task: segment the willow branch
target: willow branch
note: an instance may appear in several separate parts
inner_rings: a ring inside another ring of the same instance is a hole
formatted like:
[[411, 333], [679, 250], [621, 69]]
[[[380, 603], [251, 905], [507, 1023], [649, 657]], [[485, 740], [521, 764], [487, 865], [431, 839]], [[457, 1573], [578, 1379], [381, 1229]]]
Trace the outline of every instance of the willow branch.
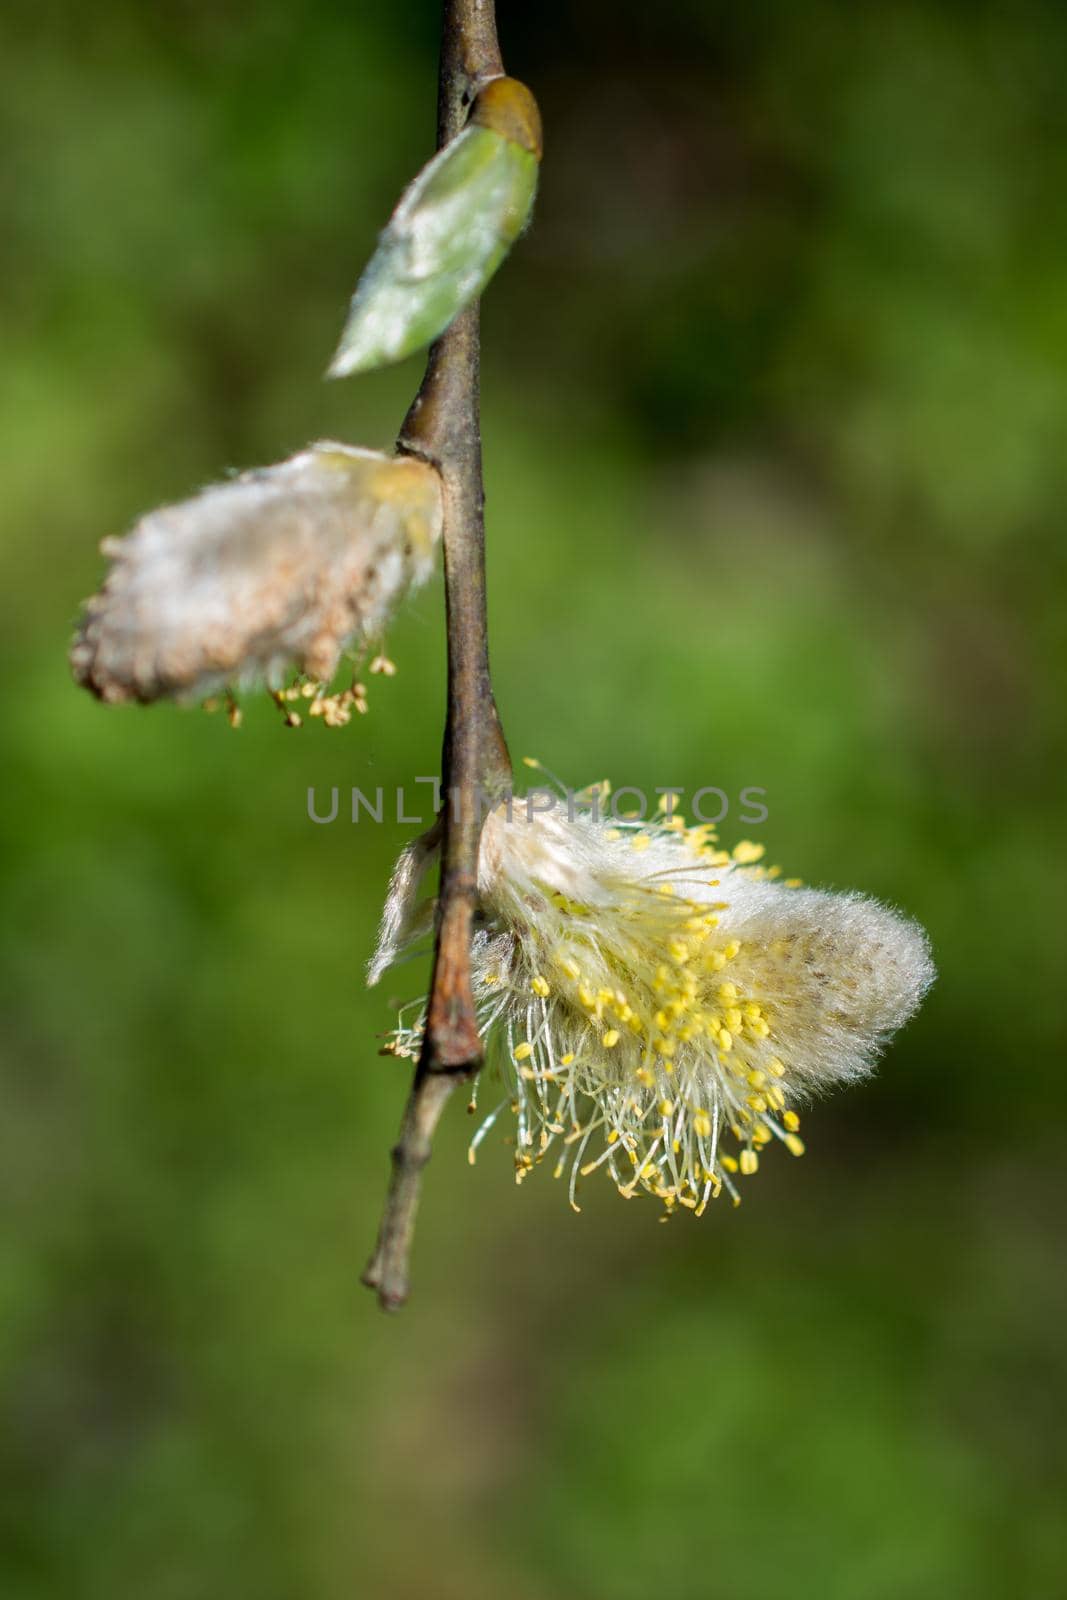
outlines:
[[[398, 448], [432, 462], [441, 473], [444, 502], [444, 558], [448, 653], [448, 696], [442, 767], [446, 799], [440, 822], [443, 838], [436, 944], [423, 1045], [393, 1159], [392, 1176], [375, 1252], [363, 1278], [387, 1309], [397, 1309], [408, 1297], [410, 1252], [422, 1174], [442, 1111], [454, 1087], [477, 1072], [483, 1059], [471, 987], [470, 944], [477, 889], [477, 870], [483, 796], [507, 790], [512, 772], [493, 696], [489, 672], [484, 553], [484, 512], [479, 397], [480, 337], [478, 304], [462, 312], [431, 349], [425, 376], [399, 436]], [[504, 73], [496, 33], [494, 0], [444, 0], [438, 104], [438, 148], [462, 130], [471, 100], [487, 81]]]

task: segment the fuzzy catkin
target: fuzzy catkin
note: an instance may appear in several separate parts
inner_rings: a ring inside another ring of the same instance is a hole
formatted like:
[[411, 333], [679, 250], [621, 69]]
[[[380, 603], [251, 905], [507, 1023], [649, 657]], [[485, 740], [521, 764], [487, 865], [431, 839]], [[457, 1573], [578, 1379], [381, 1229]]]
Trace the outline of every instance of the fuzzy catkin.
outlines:
[[[727, 854], [713, 845], [711, 830], [660, 823], [613, 825], [586, 815], [531, 815], [517, 802], [490, 813], [482, 835], [479, 876], [480, 917], [472, 948], [473, 993], [483, 1037], [495, 1044], [506, 1095], [474, 1136], [472, 1154], [502, 1108], [510, 1105], [517, 1119], [515, 1162], [519, 1179], [552, 1152], [557, 1177], [567, 1172], [572, 1205], [580, 1178], [602, 1167], [626, 1197], [641, 1191], [700, 1213], [722, 1189], [738, 1200], [736, 1177], [755, 1173], [764, 1147], [779, 1141], [795, 1156], [803, 1152], [797, 1109], [815, 1095], [868, 1073], [889, 1037], [914, 1012], [935, 975], [925, 934], [918, 925], [870, 898], [787, 885], [755, 862], [763, 851], [748, 843]], [[397, 956], [418, 929], [417, 872], [396, 874], [372, 977]], [[392, 1050], [399, 1055], [416, 1054], [425, 1020], [417, 1015], [394, 1030]]]
[[442, 525], [441, 480], [425, 462], [324, 441], [274, 466], [248, 471], [228, 482], [206, 488], [193, 498], [146, 514], [124, 539], [106, 539], [100, 548], [113, 564], [101, 589], [89, 602], [69, 656], [76, 680], [105, 702], [199, 699], [225, 686], [242, 687], [260, 680], [275, 685], [289, 665], [324, 683], [334, 675], [343, 649], [379, 639], [403, 594], [428, 576]]

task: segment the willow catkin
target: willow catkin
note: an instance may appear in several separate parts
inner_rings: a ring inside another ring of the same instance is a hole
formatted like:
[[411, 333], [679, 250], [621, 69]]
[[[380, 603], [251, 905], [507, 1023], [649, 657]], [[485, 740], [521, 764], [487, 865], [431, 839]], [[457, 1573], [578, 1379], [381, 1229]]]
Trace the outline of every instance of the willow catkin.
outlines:
[[100, 548], [113, 562], [104, 585], [88, 603], [70, 657], [75, 679], [106, 702], [200, 699], [224, 686], [277, 681], [289, 665], [322, 682], [333, 676], [343, 649], [379, 638], [402, 595], [428, 576], [442, 523], [441, 486], [436, 470], [421, 461], [324, 441], [272, 467], [245, 472], [229, 482], [208, 487], [192, 499], [148, 513], [125, 538], [105, 540]]
[[[515, 800], [489, 813], [480, 841], [479, 920], [472, 947], [472, 987], [481, 1034], [504, 1076], [503, 1097], [471, 1140], [471, 1157], [503, 1108], [515, 1114], [515, 1173], [520, 1180], [551, 1153], [556, 1177], [566, 1175], [572, 1205], [580, 1178], [602, 1169], [627, 1198], [641, 1191], [700, 1214], [722, 1190], [739, 1199], [735, 1178], [757, 1172], [762, 1150], [776, 1142], [800, 1156], [799, 1110], [809, 1098], [866, 1075], [889, 1038], [917, 1008], [935, 975], [926, 936], [915, 922], [863, 895], [791, 887], [754, 862], [763, 851], [748, 841], [722, 852], [705, 826], [685, 829], [678, 820], [614, 825], [594, 815], [534, 812]], [[427, 916], [417, 897], [421, 865], [409, 854], [393, 882], [372, 980], [426, 927]], [[419, 1055], [426, 1013], [404, 1007], [388, 1048], [396, 1056]]]

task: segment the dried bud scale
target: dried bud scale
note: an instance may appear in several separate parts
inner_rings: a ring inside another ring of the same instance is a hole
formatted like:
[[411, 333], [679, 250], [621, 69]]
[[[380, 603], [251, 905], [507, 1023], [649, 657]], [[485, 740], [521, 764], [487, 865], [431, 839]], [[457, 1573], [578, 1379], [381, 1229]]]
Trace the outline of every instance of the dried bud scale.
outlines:
[[332, 678], [344, 649], [377, 641], [405, 592], [428, 576], [443, 522], [440, 480], [432, 467], [423, 462], [326, 441], [272, 467], [248, 471], [189, 500], [151, 512], [124, 539], [107, 539], [101, 547], [113, 564], [101, 591], [89, 601], [70, 656], [75, 679], [105, 701], [197, 700], [229, 685], [278, 684], [289, 666], [324, 684]]

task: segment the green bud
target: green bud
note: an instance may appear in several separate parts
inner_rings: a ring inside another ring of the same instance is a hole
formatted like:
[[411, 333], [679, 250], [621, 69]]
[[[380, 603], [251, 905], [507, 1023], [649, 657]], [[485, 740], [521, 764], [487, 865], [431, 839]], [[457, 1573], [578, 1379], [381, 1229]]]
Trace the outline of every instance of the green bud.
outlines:
[[536, 191], [541, 150], [540, 118], [532, 94], [513, 78], [494, 79], [477, 98], [468, 125], [423, 169], [404, 194], [356, 288], [341, 341], [328, 375], [343, 376], [396, 362], [437, 339], [462, 309], [479, 296], [529, 220]]

